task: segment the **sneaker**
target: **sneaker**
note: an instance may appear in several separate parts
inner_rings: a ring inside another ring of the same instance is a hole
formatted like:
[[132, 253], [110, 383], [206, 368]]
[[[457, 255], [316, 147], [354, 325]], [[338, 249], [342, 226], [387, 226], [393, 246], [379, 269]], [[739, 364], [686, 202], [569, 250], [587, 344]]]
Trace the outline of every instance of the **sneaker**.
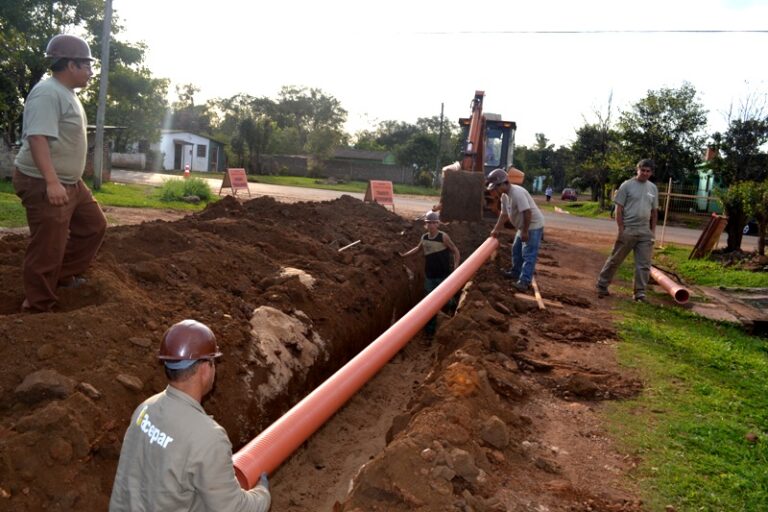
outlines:
[[501, 273], [504, 278], [513, 280], [517, 281], [519, 279], [519, 275], [515, 273], [510, 269], [506, 269], [508, 270], [503, 270]]
[[610, 296], [610, 294], [607, 288], [605, 288], [598, 286], [596, 289], [598, 298], [604, 298]]
[[71, 276], [63, 280], [58, 282], [58, 287], [68, 289], [75, 289], [81, 287], [87, 283], [87, 279], [83, 277], [77, 276]]
[[634, 301], [636, 302], [640, 302], [647, 303], [647, 300], [645, 295], [637, 295], [634, 297]]
[[526, 283], [523, 283], [519, 281], [517, 281], [512, 285], [517, 291], [522, 292], [524, 293], [529, 291], [531, 287], [531, 285]]

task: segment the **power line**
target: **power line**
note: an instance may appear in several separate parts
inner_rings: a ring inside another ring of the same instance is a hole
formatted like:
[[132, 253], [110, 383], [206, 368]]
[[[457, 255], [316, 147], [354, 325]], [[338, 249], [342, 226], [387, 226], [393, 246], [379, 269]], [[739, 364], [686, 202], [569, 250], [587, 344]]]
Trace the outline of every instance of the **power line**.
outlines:
[[492, 30], [487, 31], [479, 30], [463, 31], [465, 30], [449, 31], [422, 31], [414, 32], [414, 34], [429, 35], [492, 35], [515, 34], [538, 34], [542, 35], [563, 34], [574, 34], [578, 35], [585, 34], [677, 34], [725, 34], [729, 33], [742, 34], [768, 34], [768, 29], [758, 29], [754, 30], [740, 29], [671, 29], [667, 30], [657, 29], [647, 29], [645, 30], [500, 30], [496, 31]]

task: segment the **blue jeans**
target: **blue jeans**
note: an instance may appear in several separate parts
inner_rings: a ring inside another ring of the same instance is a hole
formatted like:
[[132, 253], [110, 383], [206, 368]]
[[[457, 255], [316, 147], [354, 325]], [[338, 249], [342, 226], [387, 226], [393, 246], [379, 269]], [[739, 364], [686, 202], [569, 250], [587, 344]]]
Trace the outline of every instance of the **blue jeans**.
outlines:
[[512, 262], [511, 274], [519, 276], [519, 282], [526, 285], [530, 285], [532, 281], [539, 249], [543, 235], [543, 228], [529, 230], [528, 242], [523, 242], [519, 230], [517, 233], [513, 242], [511, 254]]

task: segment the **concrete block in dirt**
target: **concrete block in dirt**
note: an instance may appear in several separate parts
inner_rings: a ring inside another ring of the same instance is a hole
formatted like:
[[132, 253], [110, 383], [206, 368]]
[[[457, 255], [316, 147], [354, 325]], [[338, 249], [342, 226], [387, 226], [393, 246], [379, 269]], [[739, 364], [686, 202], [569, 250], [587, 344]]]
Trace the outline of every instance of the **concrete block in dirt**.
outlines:
[[51, 369], [42, 369], [27, 375], [19, 386], [14, 391], [15, 396], [20, 400], [28, 404], [32, 404], [51, 399], [59, 399], [67, 397], [74, 391], [75, 385], [75, 381]]

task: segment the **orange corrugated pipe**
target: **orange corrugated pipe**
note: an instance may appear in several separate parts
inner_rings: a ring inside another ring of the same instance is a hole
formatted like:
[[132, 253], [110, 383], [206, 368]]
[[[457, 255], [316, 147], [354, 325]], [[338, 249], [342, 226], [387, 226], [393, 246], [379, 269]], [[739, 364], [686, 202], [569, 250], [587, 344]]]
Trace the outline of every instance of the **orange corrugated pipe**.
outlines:
[[498, 239], [489, 238], [441, 284], [354, 358], [235, 454], [233, 460], [236, 475], [241, 486], [249, 490], [256, 485], [262, 472], [271, 473], [339, 409], [397, 353], [442, 307], [474, 274], [498, 247]]
[[652, 266], [650, 272], [651, 276], [667, 293], [673, 297], [678, 304], [684, 304], [689, 300], [690, 292], [684, 287], [670, 279], [665, 273]]

